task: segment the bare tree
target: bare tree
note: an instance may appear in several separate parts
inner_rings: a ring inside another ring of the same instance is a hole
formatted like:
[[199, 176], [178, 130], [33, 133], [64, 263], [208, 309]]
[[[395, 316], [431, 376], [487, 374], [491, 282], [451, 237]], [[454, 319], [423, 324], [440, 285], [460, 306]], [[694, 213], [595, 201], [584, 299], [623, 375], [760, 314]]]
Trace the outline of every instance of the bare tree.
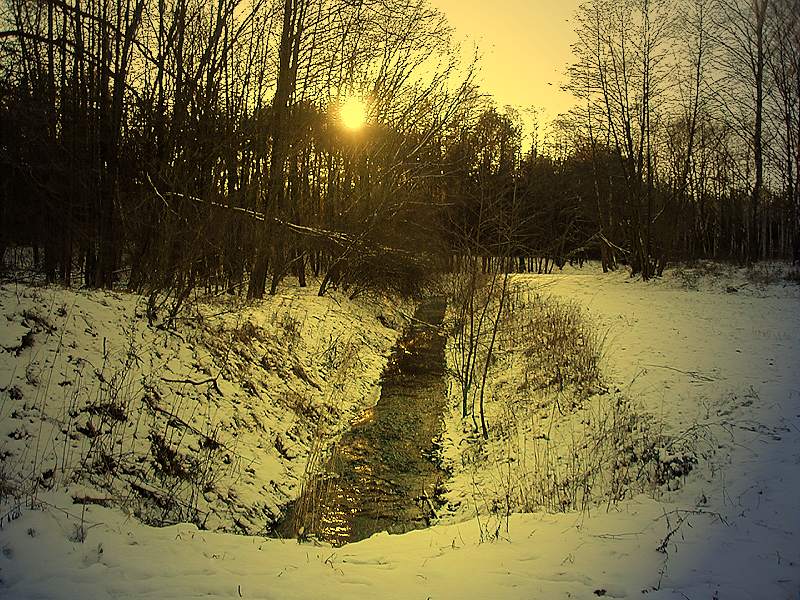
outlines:
[[776, 161], [783, 181], [785, 206], [790, 215], [789, 219], [780, 219], [780, 253], [784, 254], [790, 245], [794, 262], [800, 260], [800, 236], [798, 232], [798, 206], [800, 202], [800, 192], [797, 181], [800, 156], [800, 4], [795, 0], [776, 0], [771, 3], [768, 18], [771, 31], [771, 48], [768, 54], [768, 66], [777, 94], [774, 100], [774, 124], [777, 134]]
[[752, 153], [754, 173], [750, 203], [750, 216], [747, 226], [748, 230], [746, 256], [749, 261], [757, 260], [764, 252], [765, 234], [758, 231], [761, 224], [761, 206], [764, 184], [764, 146], [763, 131], [765, 96], [765, 69], [768, 58], [768, 42], [767, 19], [770, 0], [715, 0], [714, 20], [716, 41], [722, 50], [715, 65], [724, 78], [718, 87], [717, 99], [724, 113], [736, 123], [741, 134], [749, 144]]
[[584, 116], [591, 141], [598, 139], [613, 149], [624, 174], [624, 184], [620, 192], [624, 198], [623, 226], [626, 230], [632, 271], [648, 278], [655, 274], [656, 265], [653, 257], [663, 250], [654, 245], [653, 225], [659, 214], [655, 175], [656, 171], [654, 145], [658, 119], [657, 112], [667, 76], [667, 49], [672, 21], [669, 3], [656, 4], [646, 0], [613, 3], [602, 0], [594, 0], [580, 6], [578, 13], [578, 42], [573, 47], [576, 61], [569, 70], [570, 78], [569, 89], [586, 103]]

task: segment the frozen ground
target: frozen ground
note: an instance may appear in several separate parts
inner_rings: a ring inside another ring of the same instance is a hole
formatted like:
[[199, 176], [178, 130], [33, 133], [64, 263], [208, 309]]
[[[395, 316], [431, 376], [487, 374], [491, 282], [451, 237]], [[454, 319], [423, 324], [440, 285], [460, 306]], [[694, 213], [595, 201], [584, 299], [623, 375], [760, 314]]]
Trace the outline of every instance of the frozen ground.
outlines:
[[[698, 463], [674, 491], [666, 487], [587, 512], [513, 514], [491, 529], [500, 535], [488, 543], [485, 518], [445, 524], [399, 536], [380, 535], [339, 549], [201, 531], [191, 524], [152, 529], [110, 507], [76, 505], [57, 487], [45, 495], [43, 510], [23, 509], [17, 519], [4, 519], [0, 539], [0, 593], [11, 598], [184, 598], [205, 597], [256, 598], [550, 598], [629, 597], [711, 599], [800, 599], [800, 394], [797, 366], [800, 362], [800, 300], [797, 286], [751, 284], [738, 272], [703, 275], [671, 272], [664, 280], [644, 284], [621, 273], [606, 275], [589, 269], [521, 279], [558, 297], [578, 302], [598, 327], [608, 332], [607, 370], [611, 384], [662, 422], [665, 434], [690, 438], [697, 448]], [[26, 332], [9, 326], [6, 336], [21, 341]]]
[[74, 497], [105, 504], [107, 498], [150, 523], [194, 522], [206, 529], [258, 534], [280, 513], [279, 506], [298, 495], [306, 465], [320, 458], [329, 442], [349, 426], [350, 420], [375, 403], [380, 392], [378, 380], [404, 320], [386, 298], [352, 301], [338, 293], [319, 298], [313, 289], [291, 288], [262, 302], [237, 306], [223, 301], [197, 304], [169, 328], [163, 328], [158, 314], [148, 319], [145, 299], [134, 295], [5, 285], [0, 288], [0, 457], [0, 467], [13, 484], [24, 489], [36, 481], [40, 490], [69, 485]]

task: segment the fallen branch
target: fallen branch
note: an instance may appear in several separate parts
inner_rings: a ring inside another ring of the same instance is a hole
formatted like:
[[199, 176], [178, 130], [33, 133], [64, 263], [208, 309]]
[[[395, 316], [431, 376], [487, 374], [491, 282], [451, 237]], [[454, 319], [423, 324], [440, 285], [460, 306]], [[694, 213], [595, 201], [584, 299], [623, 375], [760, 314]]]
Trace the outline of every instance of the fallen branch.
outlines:
[[210, 443], [224, 449], [224, 450], [243, 461], [250, 461], [251, 465], [254, 460], [253, 458], [244, 456], [217, 439], [198, 429], [171, 411], [161, 407], [156, 401], [146, 395], [144, 402], [153, 412], [161, 414], [169, 418], [169, 422], [174, 422]]
[[[259, 222], [271, 222], [286, 228], [296, 233], [309, 236], [323, 238], [343, 247], [347, 248], [346, 252], [350, 250], [349, 246], [354, 246], [364, 242], [364, 237], [370, 231], [369, 227], [361, 234], [355, 237], [347, 233], [298, 224], [275, 217], [269, 217], [263, 213], [241, 207], [228, 205], [177, 192], [159, 192], [148, 173], [147, 180], [156, 195], [167, 207], [170, 211], [176, 214], [166, 200], [167, 195], [224, 210], [238, 213]], [[374, 247], [384, 252], [396, 254], [411, 255], [411, 253], [401, 249], [375, 244]]]
[[189, 384], [194, 386], [198, 386], [207, 384], [212, 383], [217, 392], [222, 396], [222, 392], [218, 385], [219, 373], [216, 377], [205, 379], [206, 380], [197, 381], [189, 379], [175, 379], [162, 377], [161, 380], [168, 383], [176, 383]]
[[[689, 516], [710, 516], [720, 521], [725, 527], [730, 525], [723, 515], [717, 512], [703, 509], [675, 509], [668, 512], [662, 508], [664, 514], [660, 517], [658, 517], [653, 521], [665, 520], [668, 532], [656, 549], [659, 552], [668, 555], [667, 548], [672, 537], [679, 532], [685, 521], [691, 529], [692, 525], [688, 521]], [[670, 516], [675, 516], [677, 520], [674, 528], [670, 522]]]

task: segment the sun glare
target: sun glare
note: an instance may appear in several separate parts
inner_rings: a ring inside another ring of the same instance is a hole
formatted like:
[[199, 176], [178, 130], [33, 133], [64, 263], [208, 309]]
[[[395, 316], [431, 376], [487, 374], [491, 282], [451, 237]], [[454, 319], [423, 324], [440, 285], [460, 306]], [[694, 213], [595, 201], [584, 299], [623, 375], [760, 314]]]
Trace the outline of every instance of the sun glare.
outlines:
[[340, 105], [340, 120], [345, 127], [352, 130], [356, 130], [362, 128], [366, 121], [366, 107], [364, 102], [357, 98], [350, 98]]

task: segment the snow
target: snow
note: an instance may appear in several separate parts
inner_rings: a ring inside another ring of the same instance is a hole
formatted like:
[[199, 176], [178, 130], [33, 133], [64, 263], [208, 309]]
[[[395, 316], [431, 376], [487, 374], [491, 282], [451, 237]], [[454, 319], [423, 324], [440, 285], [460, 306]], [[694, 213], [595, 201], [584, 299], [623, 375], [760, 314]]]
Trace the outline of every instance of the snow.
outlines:
[[[220, 301], [197, 304], [170, 330], [146, 318], [146, 298], [126, 294], [3, 285], [0, 289], [0, 303], [10, 332], [0, 366], [0, 451], [5, 469], [22, 481], [38, 481], [46, 488], [76, 483], [72, 474], [82, 466], [95, 490], [74, 492], [75, 496], [127, 498], [122, 508], [151, 522], [194, 521], [209, 529], [258, 534], [280, 513], [280, 506], [298, 495], [307, 464], [330, 444], [366, 408], [377, 402], [381, 372], [401, 328], [402, 317], [385, 297], [352, 301], [339, 293], [320, 298], [311, 289], [290, 288], [263, 302], [241, 305]], [[179, 502], [167, 510], [161, 505], [174, 498]], [[85, 474], [77, 483], [87, 483]]]
[[[800, 599], [800, 511], [796, 510], [800, 481], [800, 335], [800, 296], [798, 286], [773, 283], [750, 284], [745, 272], [698, 273], [689, 286], [683, 273], [668, 272], [662, 280], [643, 282], [592, 267], [545, 276], [515, 276], [515, 282], [579, 305], [589, 321], [608, 337], [603, 365], [609, 393], [589, 397], [590, 407], [567, 413], [558, 425], [581, 434], [579, 410], [601, 410], [601, 403], [626, 397], [635, 411], [656, 423], [659, 434], [687, 441], [695, 451], [698, 464], [674, 486], [664, 485], [581, 511], [474, 515], [476, 494], [433, 527], [397, 536], [384, 534], [340, 548], [199, 530], [190, 524], [151, 528], [113, 507], [74, 505], [62, 485], [38, 495], [45, 505], [7, 514], [0, 532], [0, 594], [10, 598], [435, 598], [571, 598], [608, 597], [764, 599]], [[102, 336], [108, 337], [118, 313], [133, 314], [135, 299], [120, 296], [4, 288], [0, 293], [10, 323], [23, 323], [22, 311], [32, 306], [46, 313], [57, 330], [49, 335], [42, 325], [28, 322], [29, 331], [38, 327], [32, 347], [4, 354], [0, 382], [6, 389], [0, 412], [4, 446], [18, 452], [21, 442], [6, 436], [23, 426], [33, 439], [39, 425], [34, 418], [9, 419], [10, 405], [42, 397], [24, 375], [34, 364], [56, 389], [61, 370], [49, 377], [46, 360], [57, 337], [65, 349], [75, 342], [90, 361], [102, 360]], [[318, 300], [289, 292], [285, 302], [310, 314], [307, 320], [296, 318], [308, 332], [331, 327], [315, 339], [345, 333], [366, 346], [390, 347], [395, 334], [379, 326], [375, 314], [388, 308]], [[258, 404], [232, 375], [247, 374], [245, 348], [237, 348], [225, 391], [254, 412], [269, 409], [280, 395], [274, 392], [286, 369], [255, 388], [262, 398]], [[179, 377], [202, 378], [203, 344], [193, 344], [182, 356], [173, 354], [182, 346], [165, 334], [155, 340]], [[243, 421], [237, 430], [239, 451], [255, 452], [248, 411], [218, 403], [212, 409]], [[292, 375], [291, 385], [324, 386], [335, 378], [312, 360], [298, 360], [307, 376]], [[247, 308], [248, 319], [273, 332], [281, 317], [272, 305]], [[280, 353], [267, 339], [253, 353], [260, 356], [311, 356], [329, 349], [304, 340], [305, 350]], [[55, 323], [58, 305], [65, 301], [81, 310], [69, 328]], [[270, 476], [287, 477], [293, 462], [266, 448], [275, 466]], [[500, 426], [504, 403], [495, 397], [488, 406], [491, 428]], [[456, 472], [448, 494], [467, 494], [466, 469]], [[465, 434], [456, 420], [448, 420], [449, 453]], [[515, 413], [529, 435], [540, 422], [535, 411]], [[284, 414], [260, 419], [270, 431], [285, 432]], [[490, 461], [472, 473], [489, 481], [498, 465]], [[374, 401], [374, 389], [366, 385], [352, 408]], [[2, 339], [17, 348], [25, 332], [17, 328]], [[660, 446], [661, 460], [670, 460], [680, 447]], [[16, 401], [7, 393], [13, 380], [25, 399]], [[150, 335], [144, 321], [136, 327], [139, 338]], [[221, 364], [208, 357], [211, 375]], [[500, 362], [497, 373], [516, 368]], [[375, 353], [373, 371], [380, 366], [380, 353]], [[179, 365], [198, 364], [192, 373]], [[353, 385], [357, 379], [352, 370], [346, 379]], [[237, 310], [221, 319], [239, 319]]]

